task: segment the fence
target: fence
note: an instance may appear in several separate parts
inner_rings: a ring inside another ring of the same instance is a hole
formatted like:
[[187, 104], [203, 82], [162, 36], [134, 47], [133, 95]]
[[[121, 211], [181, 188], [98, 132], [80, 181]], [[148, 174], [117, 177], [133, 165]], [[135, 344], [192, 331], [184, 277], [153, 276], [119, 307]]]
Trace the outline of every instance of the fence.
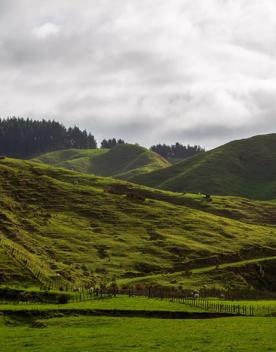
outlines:
[[270, 305], [255, 305], [241, 304], [218, 302], [213, 301], [210, 299], [197, 299], [183, 298], [182, 302], [187, 305], [203, 309], [203, 310], [207, 311], [237, 315], [250, 316], [264, 316], [269, 315], [276, 311], [276, 306]]
[[[260, 300], [255, 304], [249, 300], [243, 301], [246, 303], [237, 302], [233, 301], [231, 302], [220, 299], [212, 298], [198, 298], [192, 297], [190, 291], [179, 291], [160, 289], [155, 289], [151, 287], [136, 290], [132, 288], [130, 289], [118, 289], [116, 286], [107, 288], [105, 287], [100, 288], [88, 289], [81, 287], [70, 292], [50, 293], [46, 296], [48, 291], [41, 292], [41, 295], [33, 296], [30, 293], [30, 301], [25, 295], [24, 299], [16, 298], [12, 299], [12, 296], [3, 298], [0, 297], [0, 304], [6, 303], [11, 304], [57, 303], [73, 303], [87, 301], [95, 299], [101, 299], [115, 297], [118, 295], [127, 295], [130, 297], [143, 296], [141, 297], [153, 298], [163, 300], [167, 300], [180, 303], [211, 312], [247, 316], [267, 316], [276, 313], [276, 300], [274, 304], [261, 304]], [[50, 299], [55, 297], [55, 303]], [[49, 301], [45, 300], [49, 297]]]
[[247, 316], [267, 316], [276, 313], [276, 299], [274, 304], [261, 304], [261, 299], [255, 305], [252, 300], [244, 300], [244, 304], [238, 301], [237, 304], [234, 300], [231, 302], [225, 300], [212, 297], [196, 298], [192, 297], [191, 292], [187, 291], [178, 292], [162, 290], [156, 290], [149, 288], [148, 289], [138, 290], [139, 291], [131, 290], [120, 290], [119, 293], [123, 294], [127, 294], [131, 297], [132, 296], [142, 296], [150, 298], [155, 298], [163, 300], [168, 300], [172, 302], [176, 302], [181, 303], [207, 311], [219, 313]]
[[70, 302], [78, 302], [91, 300], [97, 298], [109, 298], [119, 295], [127, 295], [130, 297], [135, 297], [139, 296], [163, 300], [167, 300], [174, 302], [181, 303], [192, 307], [199, 308], [205, 311], [228, 314], [247, 316], [267, 316], [276, 312], [276, 301], [275, 304], [248, 304], [251, 302], [247, 300], [247, 304], [238, 304], [226, 302], [210, 298], [193, 298], [183, 295], [164, 292], [161, 295], [149, 290], [141, 290], [137, 291], [129, 290], [121, 290], [113, 291], [99, 290], [95, 292], [81, 292], [71, 297]]
[[0, 246], [4, 249], [6, 253], [29, 271], [37, 281], [45, 285], [49, 283], [49, 280], [44, 272], [49, 268], [45, 264], [40, 262], [35, 256], [29, 253], [21, 246], [14, 242], [4, 238], [0, 237]]
[[[29, 253], [25, 248], [11, 240], [4, 238], [0, 235], [0, 245], [4, 250], [8, 256], [12, 258], [19, 264], [31, 273], [35, 280], [39, 282], [41, 285], [49, 290], [58, 290], [61, 288], [64, 290], [69, 291], [69, 283], [64, 279], [51, 270], [49, 266], [34, 254]], [[51, 277], [49, 276], [51, 273]]]
[[[149, 295], [144, 292], [135, 292], [131, 291], [128, 294], [129, 298], [139, 296], [145, 297], [152, 299], [168, 300], [171, 302], [175, 302], [180, 303], [206, 311], [224, 314], [228, 314], [246, 316], [268, 316], [276, 312], [276, 301], [275, 305], [271, 304], [250, 304], [248, 300], [246, 304], [238, 304], [221, 301], [210, 298], [193, 298], [177, 295], [173, 295], [165, 294], [161, 296], [154, 295]], [[97, 290], [92, 291], [85, 291], [72, 293], [68, 296], [68, 300], [65, 302], [47, 302], [50, 303], [74, 303], [87, 301], [97, 299], [102, 299], [115, 297], [119, 294], [122, 295], [126, 295], [125, 291]], [[0, 299], [0, 304], [20, 304], [22, 305], [48, 303], [46, 302], [42, 302], [38, 299], [33, 299], [29, 301], [19, 300], [21, 299], [14, 300], [4, 299]]]
[[113, 290], [102, 290], [98, 289], [92, 290], [82, 290], [75, 292], [67, 292], [33, 291], [26, 291], [15, 289], [4, 288], [0, 289], [0, 304], [28, 305], [39, 304], [59, 304], [74, 303], [96, 299], [110, 298], [116, 296], [117, 293]]

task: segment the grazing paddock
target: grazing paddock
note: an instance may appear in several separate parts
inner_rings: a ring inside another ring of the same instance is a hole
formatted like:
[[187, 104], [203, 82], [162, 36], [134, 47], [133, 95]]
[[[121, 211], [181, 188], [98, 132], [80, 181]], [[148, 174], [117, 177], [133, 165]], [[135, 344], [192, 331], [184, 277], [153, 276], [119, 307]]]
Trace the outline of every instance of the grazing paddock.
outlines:
[[[126, 310], [149, 311], [147, 310], [182, 312], [209, 312], [249, 316], [268, 316], [276, 314], [276, 300], [227, 300], [208, 298], [189, 298], [178, 296], [151, 297], [143, 296], [131, 296], [119, 294], [116, 297], [107, 295], [99, 296], [95, 296], [88, 294], [67, 293], [70, 298], [67, 303], [67, 299], [63, 302], [59, 299], [66, 295], [56, 292], [52, 292], [53, 297], [57, 296], [56, 302], [50, 299], [43, 301], [25, 302], [21, 302], [17, 300], [13, 302], [6, 301], [4, 305], [0, 300], [0, 311], [12, 310], [54, 310], [95, 309]], [[49, 297], [52, 295], [48, 294]]]
[[32, 352], [36, 351], [45, 352], [60, 352], [64, 351], [71, 352], [81, 351], [106, 352], [127, 352], [131, 351], [140, 352], [156, 351], [161, 352], [188, 352], [192, 351], [209, 352], [271, 352], [276, 351], [276, 318], [237, 317], [203, 320], [174, 320], [131, 318], [89, 317], [78, 316], [43, 319], [36, 321], [4, 319], [0, 317], [0, 348], [6, 352]]
[[[179, 300], [139, 297], [119, 296], [111, 298], [95, 298], [90, 300], [65, 304], [8, 304], [0, 305], [0, 351], [7, 352], [60, 352], [64, 351], [69, 352], [89, 351], [94, 352], [132, 352], [147, 352], [153, 350], [159, 352], [184, 352], [188, 351], [213, 352], [271, 352], [276, 351], [276, 317], [249, 317], [243, 316], [221, 317], [217, 319], [210, 318], [211, 314], [201, 319], [205, 313], [203, 309]], [[210, 303], [220, 303], [261, 306], [271, 307], [276, 301], [231, 301], [209, 300]], [[184, 319], [170, 319], [176, 316], [179, 312]], [[201, 300], [193, 300], [199, 304]], [[167, 319], [160, 319], [161, 315]], [[144, 311], [144, 315], [138, 314]]]
[[0, 305], [0, 312], [9, 310], [11, 311], [24, 310], [29, 311], [35, 310], [39, 311], [56, 310], [95, 309], [125, 310], [158, 311], [171, 311], [198, 312], [202, 312], [203, 310], [199, 308], [190, 306], [179, 302], [172, 302], [168, 300], [162, 300], [155, 298], [137, 297], [120, 296], [113, 298], [93, 299], [74, 303], [62, 304], [15, 304], [6, 304]]

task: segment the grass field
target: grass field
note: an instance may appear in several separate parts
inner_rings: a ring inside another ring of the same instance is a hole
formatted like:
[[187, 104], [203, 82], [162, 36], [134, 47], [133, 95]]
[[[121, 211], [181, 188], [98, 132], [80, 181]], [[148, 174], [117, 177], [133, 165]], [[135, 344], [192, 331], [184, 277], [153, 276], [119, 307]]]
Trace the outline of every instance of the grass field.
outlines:
[[13, 320], [12, 318], [0, 316], [0, 350], [4, 352], [33, 352], [40, 351], [59, 352], [63, 351], [70, 352], [94, 352], [133, 351], [146, 352], [151, 351], [174, 352], [192, 351], [211, 352], [269, 352], [276, 351], [276, 318], [226, 318], [202, 320], [176, 320], [133, 318], [87, 317], [78, 316], [43, 319], [32, 323], [25, 320]]
[[173, 311], [196, 312], [202, 312], [202, 309], [194, 307], [178, 302], [172, 302], [168, 300], [163, 300], [151, 298], [141, 297], [134, 297], [121, 296], [114, 298], [94, 299], [87, 301], [73, 303], [69, 303], [64, 305], [54, 304], [0, 304], [0, 312], [8, 310], [16, 311], [21, 310], [31, 311], [36, 310], [36, 311], [59, 310], [76, 310], [99, 309], [122, 310], [129, 310], [152, 311]]
[[[60, 305], [40, 304], [28, 305], [0, 305], [0, 352], [34, 352], [38, 351], [47, 352], [82, 352], [87, 351], [95, 352], [132, 351], [147, 352], [152, 350], [166, 352], [198, 351], [207, 352], [253, 352], [251, 351], [262, 352], [276, 351], [276, 318], [244, 317], [236, 317], [209, 319], [163, 319], [151, 318], [90, 316], [86, 314], [87, 310], [117, 310], [189, 312], [202, 312], [202, 310], [178, 302], [140, 297], [120, 296], [116, 298], [95, 299], [90, 301]], [[272, 304], [276, 301], [243, 301], [234, 303], [247, 304]], [[231, 301], [223, 301], [231, 304]], [[33, 312], [40, 313], [34, 315]], [[65, 315], [66, 311], [70, 313]]]

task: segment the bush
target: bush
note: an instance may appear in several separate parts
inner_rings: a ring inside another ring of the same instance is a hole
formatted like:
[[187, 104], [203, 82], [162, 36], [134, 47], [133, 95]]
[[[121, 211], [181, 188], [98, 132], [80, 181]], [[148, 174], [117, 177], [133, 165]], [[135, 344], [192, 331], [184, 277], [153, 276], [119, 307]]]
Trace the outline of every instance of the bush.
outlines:
[[68, 300], [68, 296], [66, 295], [59, 295], [57, 298], [57, 303], [60, 304], [67, 304], [69, 299]]

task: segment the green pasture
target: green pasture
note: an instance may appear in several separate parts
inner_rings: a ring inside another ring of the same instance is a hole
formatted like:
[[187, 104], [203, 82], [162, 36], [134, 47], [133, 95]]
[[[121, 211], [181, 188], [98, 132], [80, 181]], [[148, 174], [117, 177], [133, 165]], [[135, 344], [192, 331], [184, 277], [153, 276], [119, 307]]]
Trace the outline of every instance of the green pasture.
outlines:
[[63, 304], [64, 305], [56, 304], [4, 304], [0, 305], [0, 311], [13, 310], [13, 311], [20, 310], [35, 310], [39, 311], [56, 310], [71, 310], [78, 309], [76, 310], [97, 309], [124, 310], [170, 311], [182, 311], [191, 312], [202, 311], [202, 309], [194, 307], [184, 304], [180, 302], [173, 301], [162, 299], [164, 300], [159, 299], [142, 297], [135, 297], [119, 296], [114, 298], [92, 299], [91, 300], [73, 303]]
[[276, 351], [276, 318], [226, 318], [202, 320], [178, 320], [131, 318], [87, 317], [80, 316], [43, 319], [36, 321], [18, 320], [7, 317], [0, 316], [0, 349], [4, 352], [103, 352], [127, 352], [131, 351], [140, 352], [158, 351], [167, 352], [189, 352], [193, 351], [208, 352], [269, 352]]

